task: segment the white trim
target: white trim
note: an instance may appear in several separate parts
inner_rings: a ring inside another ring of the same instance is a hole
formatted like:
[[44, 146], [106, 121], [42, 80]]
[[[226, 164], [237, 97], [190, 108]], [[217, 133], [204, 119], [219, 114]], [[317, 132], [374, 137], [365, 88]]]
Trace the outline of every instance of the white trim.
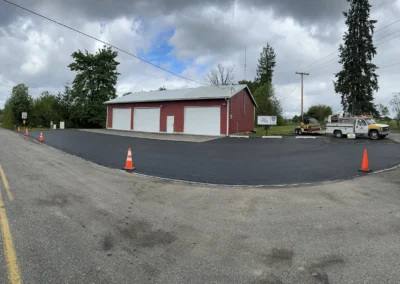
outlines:
[[249, 136], [234, 135], [231, 135], [228, 137], [233, 138], [249, 138]]
[[208, 107], [221, 107], [221, 105], [217, 105], [203, 106], [199, 105], [201, 106], [184, 106], [184, 108], [193, 108]]
[[227, 118], [226, 125], [226, 136], [229, 136], [229, 116], [230, 118], [229, 113], [230, 115], [229, 111], [230, 113], [229, 104], [229, 99], [226, 99], [227, 104], [226, 105], [226, 109], [227, 115], [226, 120]]
[[312, 136], [297, 136], [294, 138], [299, 139], [315, 139], [318, 137]]
[[186, 129], [185, 125], [186, 123], [186, 108], [205, 108], [218, 107], [220, 115], [219, 116], [219, 126], [220, 124], [219, 130], [220, 128], [218, 136], [221, 136], [221, 119], [222, 105], [220, 104], [216, 104], [218, 105], [200, 106], [184, 106], [183, 109], [183, 133], [186, 134], [193, 135], [210, 136], [214, 136], [216, 135], [198, 134], [185, 133]]
[[106, 121], [106, 129], [110, 129], [108, 127], [108, 121], [109, 113], [109, 109], [111, 109], [111, 106], [107, 105]]
[[[132, 107], [112, 107], [113, 112], [112, 121], [112, 127], [110, 128], [106, 128], [108, 129], [120, 131], [132, 131], [131, 127], [132, 123]], [[117, 109], [129, 109], [131, 111], [130, 116], [130, 124], [129, 128], [131, 129], [127, 130], [116, 129], [115, 130], [113, 121], [114, 115], [114, 110]]]
[[156, 108], [161, 109], [161, 105], [157, 106], [151, 107], [131, 107], [134, 109], [152, 109]]
[[[131, 131], [136, 131], [135, 126], [135, 109], [157, 109], [159, 114], [158, 129], [158, 131], [157, 132], [147, 131], [138, 131], [136, 132], [153, 133], [160, 133], [161, 125], [161, 105], [157, 106], [149, 107], [132, 107], [133, 113], [131, 121], [132, 127]], [[132, 124], [132, 120], [133, 118], [133, 122]]]
[[263, 139], [268, 138], [284, 138], [281, 136], [262, 136], [262, 138], [265, 138]]

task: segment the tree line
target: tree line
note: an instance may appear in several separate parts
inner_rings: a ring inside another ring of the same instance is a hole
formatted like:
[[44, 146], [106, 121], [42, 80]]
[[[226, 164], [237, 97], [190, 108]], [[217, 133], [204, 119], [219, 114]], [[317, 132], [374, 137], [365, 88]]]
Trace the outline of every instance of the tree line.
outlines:
[[2, 116], [1, 117], [3, 127], [12, 129], [23, 125], [22, 112], [28, 112], [28, 118], [26, 121], [28, 127], [49, 127], [51, 121], [57, 124], [61, 121], [65, 121], [65, 126], [69, 128], [100, 128], [105, 127], [106, 119], [106, 107], [103, 102], [116, 98], [116, 86], [118, 74], [117, 67], [120, 64], [116, 60], [118, 53], [109, 47], [104, 46], [94, 54], [87, 52], [77, 51], [72, 54], [73, 62], [68, 66], [70, 70], [76, 73], [75, 79], [72, 83], [65, 86], [64, 91], [56, 94], [51, 94], [48, 92], [43, 92], [39, 97], [34, 99], [29, 93], [29, 88], [24, 84], [19, 84], [13, 87], [10, 97], [6, 100]]
[[[238, 81], [238, 84], [246, 84], [249, 88], [254, 97], [254, 98], [258, 105], [256, 109], [256, 116], [261, 115], [276, 115], [278, 118], [278, 125], [284, 125], [285, 121], [283, 115], [283, 107], [281, 101], [276, 97], [273, 82], [273, 75], [276, 64], [276, 55], [273, 48], [269, 43], [263, 47], [259, 57], [256, 72], [256, 77], [252, 80], [242, 80]], [[224, 66], [219, 63], [215, 68], [211, 69], [207, 76], [208, 82], [215, 86], [227, 85], [234, 84], [234, 68], [230, 66]]]

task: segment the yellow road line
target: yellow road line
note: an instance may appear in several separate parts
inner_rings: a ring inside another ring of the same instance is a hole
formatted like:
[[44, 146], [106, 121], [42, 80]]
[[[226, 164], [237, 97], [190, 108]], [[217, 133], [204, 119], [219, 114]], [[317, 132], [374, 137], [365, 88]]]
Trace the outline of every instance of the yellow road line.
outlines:
[[12, 236], [10, 230], [2, 195], [0, 190], [0, 220], [2, 235], [4, 251], [7, 266], [8, 274], [9, 279], [11, 284], [21, 284], [21, 280], [19, 268], [18, 266], [16, 254], [14, 248]]
[[12, 192], [11, 191], [5, 174], [3, 169], [1, 165], [0, 166], [0, 172], [1, 178], [3, 182], [5, 188], [9, 199], [10, 200], [12, 201], [14, 199], [13, 196]]

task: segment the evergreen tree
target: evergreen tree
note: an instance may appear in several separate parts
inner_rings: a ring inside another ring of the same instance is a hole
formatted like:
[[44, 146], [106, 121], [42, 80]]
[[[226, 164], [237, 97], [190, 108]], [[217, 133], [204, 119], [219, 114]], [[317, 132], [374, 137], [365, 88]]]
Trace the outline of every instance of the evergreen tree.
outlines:
[[264, 47], [260, 55], [259, 61], [257, 67], [257, 74], [255, 82], [256, 81], [258, 85], [258, 86], [262, 86], [266, 83], [272, 83], [272, 80], [274, 69], [276, 66], [276, 56], [273, 48], [268, 44], [266, 45], [268, 46]]
[[342, 64], [342, 70], [335, 75], [336, 79], [334, 83], [335, 91], [341, 95], [341, 101], [344, 111], [354, 114], [377, 114], [376, 108], [373, 102], [373, 92], [378, 90], [378, 76], [375, 72], [377, 66], [371, 62], [376, 53], [376, 49], [373, 43], [373, 36], [376, 20], [370, 20], [370, 10], [371, 6], [368, 0], [347, 0], [350, 4], [350, 9], [343, 13], [346, 19], [346, 24], [349, 30], [343, 35], [344, 43], [339, 46], [340, 58], [339, 63]]
[[94, 55], [87, 52], [84, 53], [80, 51], [71, 54], [75, 61], [69, 65], [71, 71], [76, 71], [77, 74], [73, 82], [71, 93], [73, 105], [73, 111], [71, 119], [82, 127], [101, 127], [105, 126], [106, 121], [106, 107], [103, 103], [117, 97], [115, 87], [119, 73], [117, 71], [117, 67], [120, 63], [115, 60], [118, 54], [109, 47], [104, 47]]

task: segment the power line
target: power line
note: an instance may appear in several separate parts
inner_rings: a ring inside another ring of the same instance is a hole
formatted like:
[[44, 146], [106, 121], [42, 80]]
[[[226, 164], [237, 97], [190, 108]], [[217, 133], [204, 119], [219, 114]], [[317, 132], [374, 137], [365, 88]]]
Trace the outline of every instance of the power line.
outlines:
[[378, 41], [385, 38], [390, 36], [396, 33], [400, 32], [400, 28], [399, 30], [396, 30], [396, 31], [384, 36], [380, 38], [375, 40], [376, 41]]
[[[336, 58], [332, 60], [318, 66], [308, 71], [309, 72], [324, 68], [333, 64], [337, 62], [339, 58]], [[376, 48], [377, 47], [392, 40], [400, 37], [400, 35], [395, 37], [394, 37], [380, 43], [376, 44]], [[392, 34], [394, 34], [393, 32]]]
[[157, 65], [149, 61], [129, 52], [115, 46], [111, 44], [101, 40], [83, 32], [69, 26], [52, 19], [33, 11], [19, 5], [15, 3], [5, 0], [2, 0], [5, 2], [26, 11], [36, 15], [47, 20], [64, 27], [71, 30], [102, 43], [115, 49], [121, 52], [131, 56], [141, 61], [161, 70], [185, 80], [204, 85], [211, 85], [209, 84], [204, 82], [200, 82], [183, 76]]
[[324, 64], [318, 66], [308, 71], [309, 72], [310, 72], [320, 69], [324, 68], [337, 62], [338, 62], [338, 58], [336, 58], [334, 59], [329, 61], [324, 63]]
[[383, 42], [378, 43], [376, 46], [379, 46], [392, 40], [400, 37], [400, 35], [398, 36], [397, 36]]
[[376, 33], [394, 24], [398, 22], [400, 22], [400, 20], [397, 20], [393, 22], [375, 31], [375, 33]]
[[[340, 51], [336, 51], [322, 58], [317, 60], [306, 66], [302, 68], [301, 69], [301, 70], [305, 70], [305, 68], [309, 67], [329, 57], [339, 52]], [[389, 27], [390, 26], [394, 25], [396, 23], [400, 22], [400, 20], [397, 20], [393, 22], [375, 31], [375, 33], [376, 33]], [[378, 40], [385, 38], [383, 37], [379, 39]], [[385, 36], [386, 37], [390, 35]]]
[[300, 69], [303, 70], [304, 70], [304, 69], [313, 65], [318, 62], [323, 60], [339, 52], [337, 51], [336, 51], [332, 53], [312, 63]]
[[393, 63], [395, 64], [386, 65], [378, 68], [381, 69], [386, 68], [398, 65], [400, 65], [400, 61], [399, 63]]

